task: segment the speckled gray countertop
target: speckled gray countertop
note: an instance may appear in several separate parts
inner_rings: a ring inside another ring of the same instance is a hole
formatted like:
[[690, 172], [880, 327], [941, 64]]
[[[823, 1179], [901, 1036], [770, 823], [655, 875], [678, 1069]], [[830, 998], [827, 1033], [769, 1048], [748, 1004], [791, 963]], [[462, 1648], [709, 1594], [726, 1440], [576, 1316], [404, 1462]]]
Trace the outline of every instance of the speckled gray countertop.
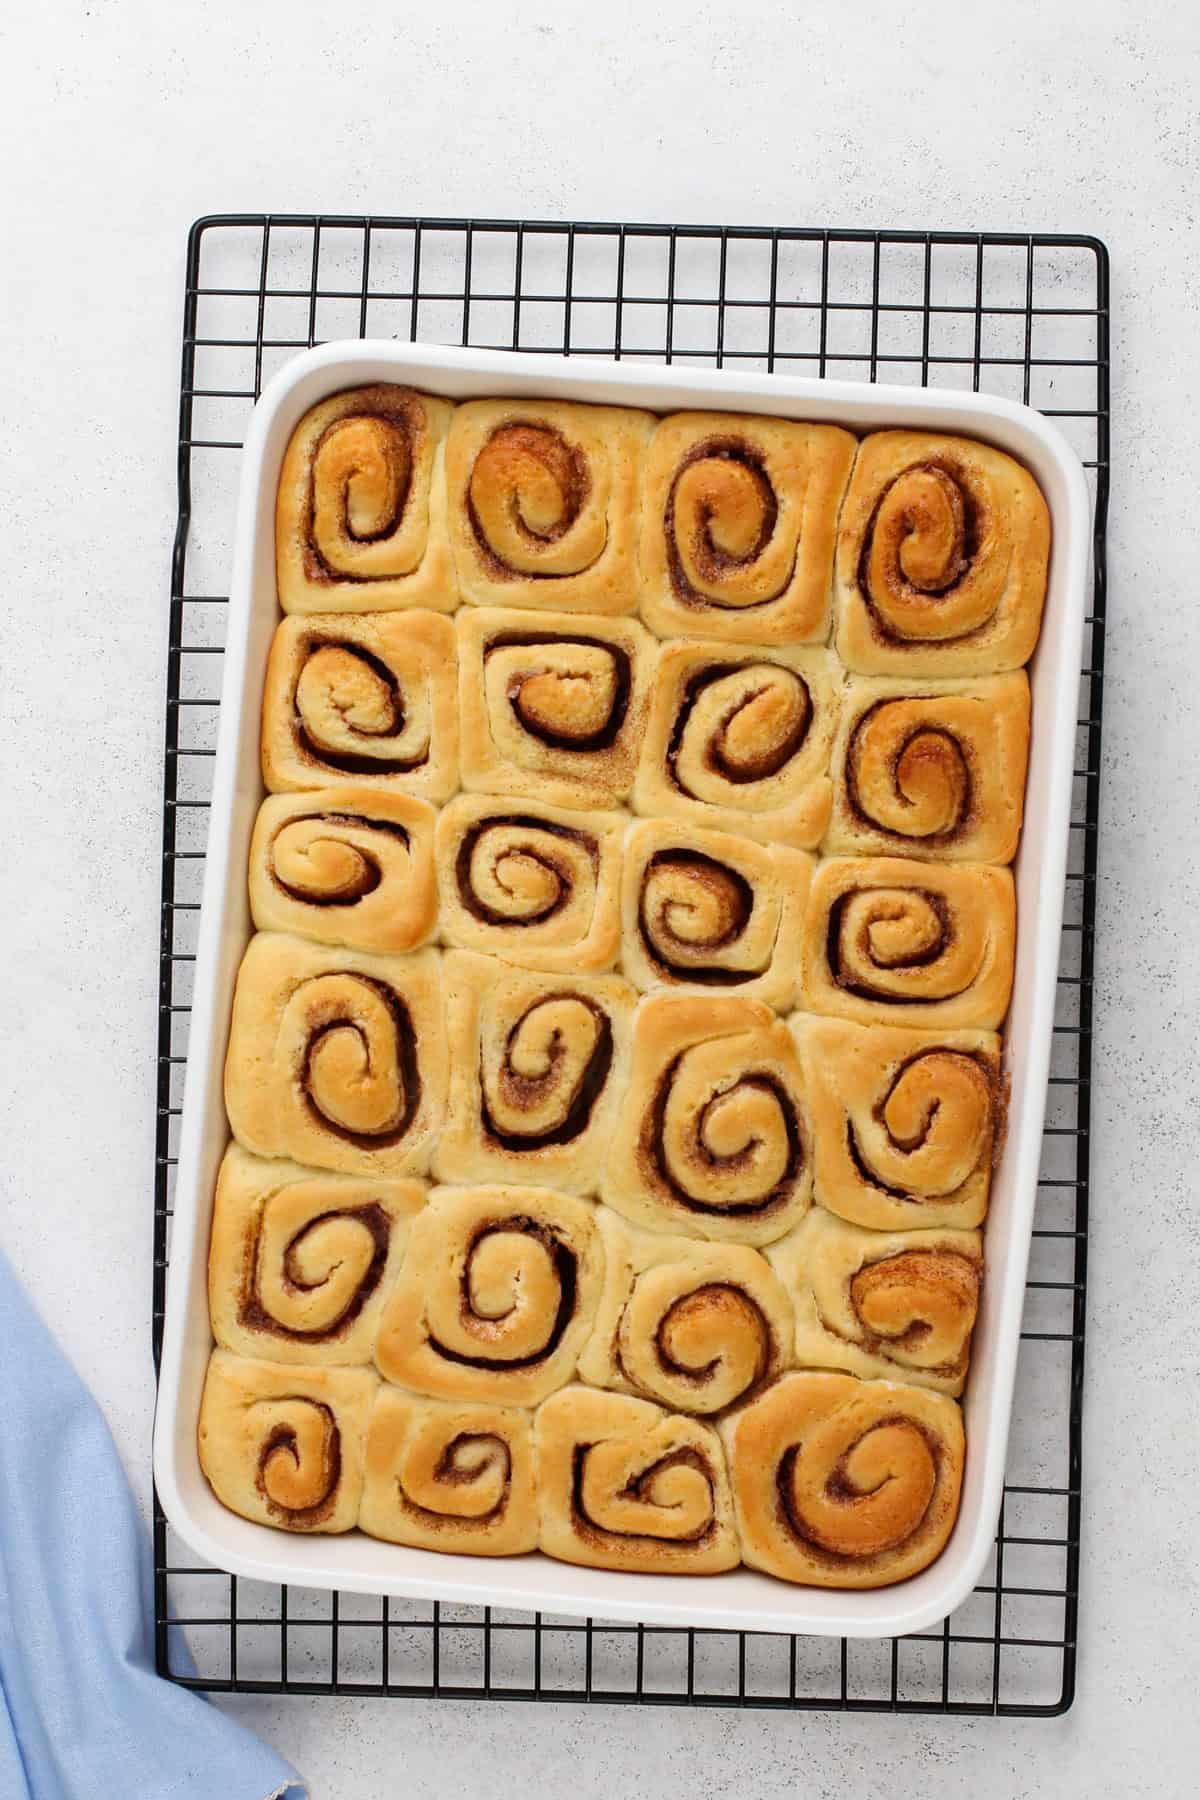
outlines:
[[275, 0], [240, 9], [194, 0], [187, 14], [146, 0], [55, 1], [6, 19], [0, 137], [7, 169], [0, 310], [0, 528], [5, 546], [3, 859], [0, 870], [6, 973], [0, 1230], [46, 1314], [98, 1392], [146, 1504], [152, 1391], [148, 1327], [161, 726], [183, 240], [188, 222], [204, 210], [337, 210], [1094, 231], [1113, 250], [1113, 503], [1098, 958], [1094, 1229], [1090, 1299], [1079, 1701], [1051, 1723], [240, 1698], [229, 1708], [278, 1743], [324, 1800], [406, 1793], [759, 1794], [1192, 1795], [1200, 1751], [1196, 1529], [1198, 1221], [1185, 1151], [1200, 1105], [1193, 1036], [1200, 950], [1191, 904], [1197, 882], [1197, 540], [1200, 128], [1200, 16], [1170, 0], [1079, 0], [994, 7], [744, 4], [441, 4], [411, 17], [391, 0], [366, 0], [336, 17]]

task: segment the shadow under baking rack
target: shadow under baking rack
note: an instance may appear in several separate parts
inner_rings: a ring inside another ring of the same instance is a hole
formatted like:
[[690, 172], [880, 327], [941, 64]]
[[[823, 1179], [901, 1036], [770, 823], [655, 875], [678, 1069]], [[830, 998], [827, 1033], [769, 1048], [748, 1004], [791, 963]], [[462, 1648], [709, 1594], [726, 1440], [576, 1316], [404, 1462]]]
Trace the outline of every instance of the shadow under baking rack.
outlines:
[[[1057, 420], [1085, 463], [1094, 505], [1094, 590], [1081, 673], [1071, 844], [1050, 1089], [1004, 1501], [994, 1552], [979, 1588], [941, 1627], [892, 1641], [848, 1641], [653, 1627], [274, 1587], [200, 1566], [154, 1507], [157, 1656], [162, 1672], [210, 1690], [1037, 1715], [1063, 1712], [1074, 1698], [1080, 1526], [1080, 1443], [1088, 1205], [1091, 1024], [1109, 452], [1108, 267], [1104, 246], [1084, 236], [700, 227], [332, 216], [218, 216], [197, 221], [188, 241], [178, 456], [179, 514], [172, 573], [166, 730], [154, 1278], [154, 1345], [159, 1350], [198, 911], [218, 710], [237, 476], [244, 430], [263, 383], [296, 352], [330, 338], [375, 337], [815, 374], [985, 392], [1026, 401]], [[197, 1674], [181, 1675], [176, 1627], [187, 1637]]]

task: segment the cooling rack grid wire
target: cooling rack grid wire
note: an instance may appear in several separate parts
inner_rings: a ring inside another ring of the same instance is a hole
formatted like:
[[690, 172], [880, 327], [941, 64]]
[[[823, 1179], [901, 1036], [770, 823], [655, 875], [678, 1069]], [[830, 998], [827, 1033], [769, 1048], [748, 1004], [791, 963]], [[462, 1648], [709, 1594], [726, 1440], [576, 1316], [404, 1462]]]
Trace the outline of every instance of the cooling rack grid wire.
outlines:
[[[217, 216], [197, 221], [188, 241], [178, 456], [179, 516], [172, 570], [165, 770], [153, 1322], [158, 1355], [221, 669], [239, 448], [261, 385], [296, 352], [330, 338], [377, 337], [801, 373], [983, 391], [1029, 402], [1057, 420], [1085, 462], [1094, 504], [1094, 588], [1081, 675], [1070, 857], [1049, 1099], [1004, 1502], [994, 1552], [979, 1588], [940, 1628], [891, 1641], [849, 1641], [661, 1628], [274, 1587], [200, 1566], [155, 1509], [156, 1650], [161, 1671], [209, 1690], [1039, 1715], [1064, 1711], [1074, 1697], [1080, 1527], [1080, 1438], [1086, 1280], [1092, 991], [1109, 451], [1108, 274], [1105, 248], [1091, 237], [301, 216]], [[197, 1673], [180, 1674], [171, 1625], [186, 1634]]]

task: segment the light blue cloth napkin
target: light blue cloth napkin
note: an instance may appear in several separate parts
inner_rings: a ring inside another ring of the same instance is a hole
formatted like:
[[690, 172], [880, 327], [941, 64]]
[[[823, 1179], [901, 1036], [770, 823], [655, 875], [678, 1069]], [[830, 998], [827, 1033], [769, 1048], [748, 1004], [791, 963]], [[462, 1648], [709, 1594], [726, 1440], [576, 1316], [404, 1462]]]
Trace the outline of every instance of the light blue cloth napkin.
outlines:
[[159, 1678], [154, 1671], [149, 1548], [112, 1439], [95, 1403], [33, 1309], [0, 1250], [0, 1800], [266, 1800], [267, 1795], [303, 1800], [304, 1788], [283, 1760], [197, 1695]]

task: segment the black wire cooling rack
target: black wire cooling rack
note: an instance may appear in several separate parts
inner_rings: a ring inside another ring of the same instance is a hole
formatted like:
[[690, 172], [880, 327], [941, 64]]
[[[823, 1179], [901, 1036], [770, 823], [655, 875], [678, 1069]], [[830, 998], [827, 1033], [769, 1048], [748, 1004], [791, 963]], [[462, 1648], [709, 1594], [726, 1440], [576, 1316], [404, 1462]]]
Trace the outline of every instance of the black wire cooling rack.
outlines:
[[[166, 730], [153, 1326], [158, 1353], [171, 1226], [176, 1140], [217, 717], [238, 451], [261, 384], [295, 352], [329, 338], [384, 337], [820, 374], [1006, 394], [1057, 418], [1086, 463], [1094, 504], [1094, 592], [1081, 679], [1072, 836], [1050, 1093], [1004, 1505], [992, 1560], [976, 1593], [937, 1629], [882, 1643], [675, 1630], [265, 1586], [201, 1566], [155, 1508], [157, 1655], [162, 1672], [208, 1690], [1040, 1715], [1065, 1711], [1074, 1695], [1080, 1529], [1080, 1441], [1086, 1275], [1093, 955], [1109, 451], [1109, 328], [1107, 251], [1092, 237], [298, 216], [215, 216], [197, 221], [188, 239], [178, 457], [179, 513], [172, 572]], [[196, 1673], [183, 1666], [175, 1625], [186, 1635]]]

